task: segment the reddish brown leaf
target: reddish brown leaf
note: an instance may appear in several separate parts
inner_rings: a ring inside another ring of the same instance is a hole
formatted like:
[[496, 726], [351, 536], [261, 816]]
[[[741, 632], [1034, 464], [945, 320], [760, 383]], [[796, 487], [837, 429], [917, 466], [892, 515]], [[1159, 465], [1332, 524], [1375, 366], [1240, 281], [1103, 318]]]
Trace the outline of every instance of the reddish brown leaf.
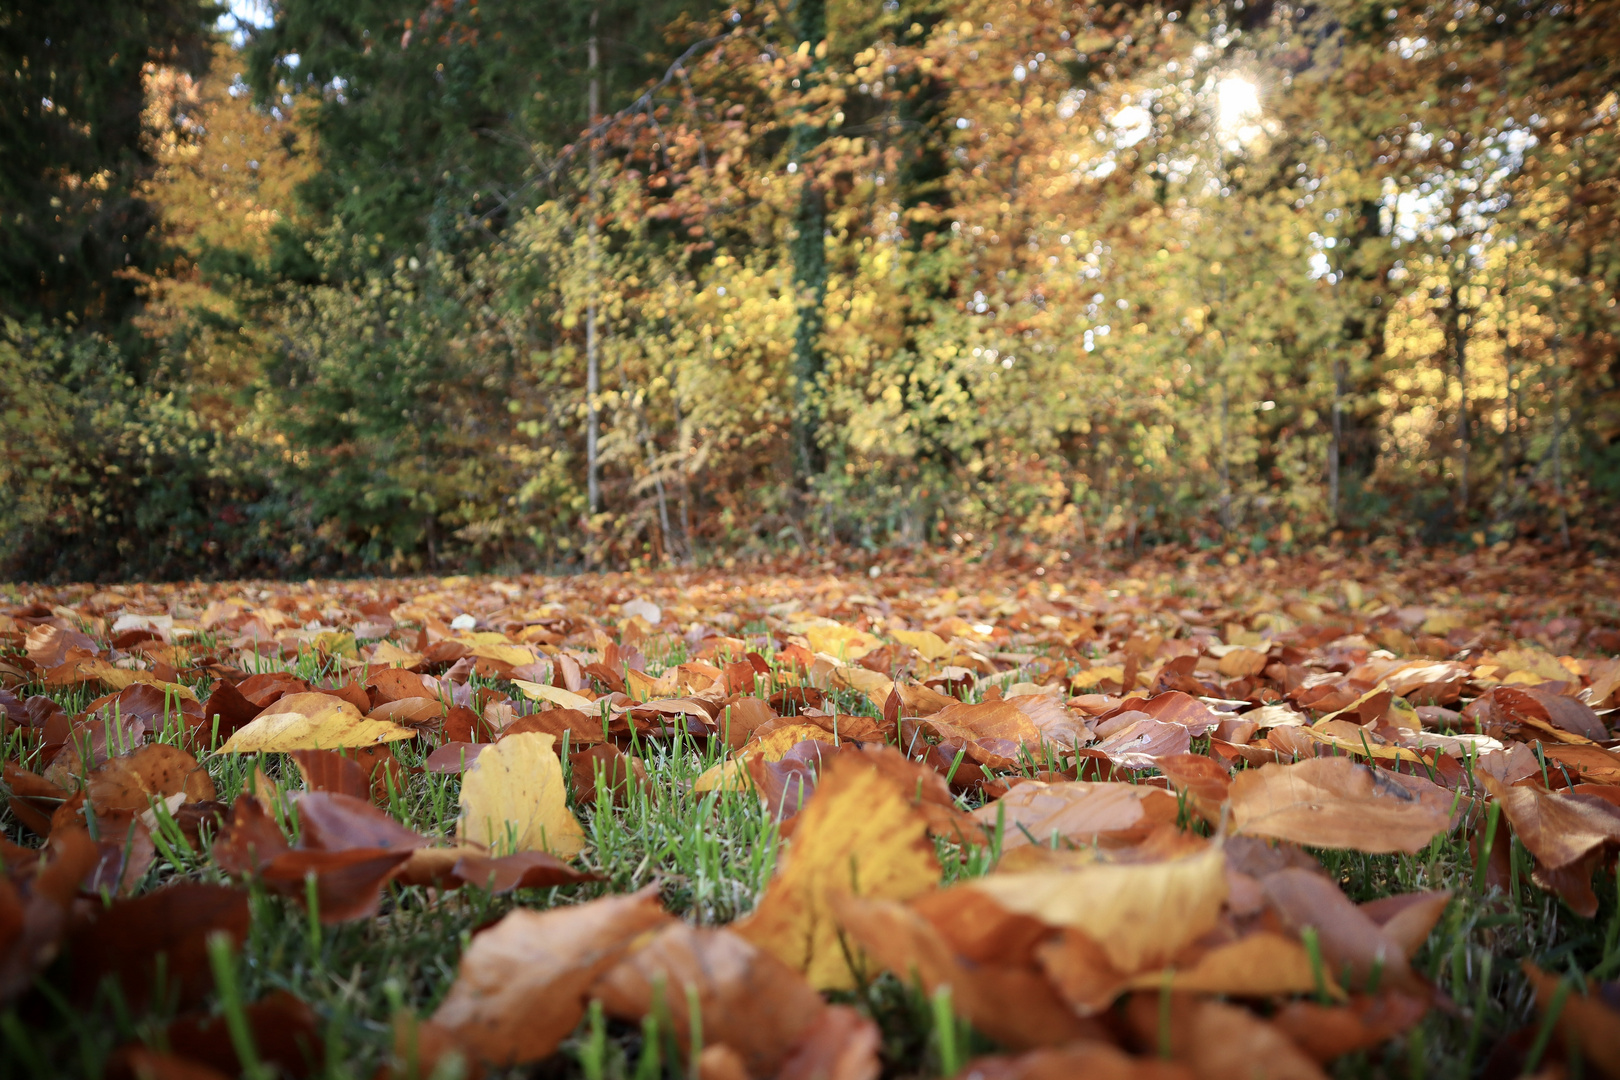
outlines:
[[207, 952], [207, 939], [221, 932], [238, 945], [247, 936], [249, 917], [247, 892], [224, 886], [181, 881], [134, 899], [115, 901], [110, 907], [94, 909], [88, 922], [74, 929], [69, 939], [75, 988], [81, 997], [88, 996], [103, 978], [116, 978], [131, 1008], [142, 1008], [151, 997], [160, 970], [165, 974], [183, 1006], [197, 1002], [215, 986]]

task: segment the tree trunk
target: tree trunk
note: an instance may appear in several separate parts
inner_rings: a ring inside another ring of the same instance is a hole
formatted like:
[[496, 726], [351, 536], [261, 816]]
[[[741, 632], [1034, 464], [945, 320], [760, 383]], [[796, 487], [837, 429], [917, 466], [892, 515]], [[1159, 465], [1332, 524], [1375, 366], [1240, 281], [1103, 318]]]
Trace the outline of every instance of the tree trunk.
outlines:
[[1338, 527], [1340, 515], [1340, 474], [1343, 432], [1343, 411], [1342, 407], [1345, 385], [1345, 369], [1343, 357], [1335, 358], [1333, 369], [1334, 384], [1331, 411], [1331, 439], [1328, 464], [1330, 499], [1330, 513], [1332, 524]]
[[[816, 386], [823, 368], [821, 342], [827, 281], [825, 246], [825, 193], [808, 160], [823, 138], [820, 129], [803, 117], [793, 130], [792, 159], [801, 178], [799, 204], [795, 214], [792, 253], [797, 321], [793, 358], [793, 403], [792, 434], [795, 482], [802, 493], [821, 465], [819, 444], [820, 408]], [[798, 0], [796, 7], [796, 29], [799, 42], [808, 44], [812, 56], [826, 34], [826, 0]], [[807, 85], [820, 63], [815, 63], [801, 78]]]
[[[586, 441], [588, 506], [592, 516], [601, 511], [598, 441], [599, 437], [600, 350], [598, 324], [598, 226], [597, 222], [599, 159], [597, 140], [593, 136], [589, 148], [587, 215], [587, 301], [586, 324], [587, 398], [587, 436]], [[590, 17], [591, 34], [588, 40], [588, 107], [590, 123], [594, 124], [600, 111], [599, 48], [596, 32], [599, 12], [593, 7]]]

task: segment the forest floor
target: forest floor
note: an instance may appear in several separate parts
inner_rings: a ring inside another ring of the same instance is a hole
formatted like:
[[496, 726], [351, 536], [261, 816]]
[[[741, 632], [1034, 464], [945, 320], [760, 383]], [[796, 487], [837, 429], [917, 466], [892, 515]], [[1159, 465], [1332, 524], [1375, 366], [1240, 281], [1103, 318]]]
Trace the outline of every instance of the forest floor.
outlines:
[[1620, 574], [1606, 562], [1521, 546], [1474, 552], [1309, 553], [1278, 559], [1168, 551], [1128, 566], [973, 564], [940, 556], [634, 574], [0, 588], [0, 677], [6, 798], [0, 916], [0, 1075], [100, 1077], [560, 1075], [594, 1077], [1150, 1076], [1620, 1077], [1620, 751]]

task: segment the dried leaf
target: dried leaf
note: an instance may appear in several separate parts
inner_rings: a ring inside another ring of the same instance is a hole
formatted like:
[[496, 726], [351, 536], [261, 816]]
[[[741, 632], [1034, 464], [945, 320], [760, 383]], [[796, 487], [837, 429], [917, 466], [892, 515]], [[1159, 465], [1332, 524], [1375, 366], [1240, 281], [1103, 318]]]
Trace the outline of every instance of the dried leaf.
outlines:
[[670, 921], [658, 900], [656, 885], [633, 894], [609, 896], [584, 904], [539, 912], [517, 909], [475, 937], [461, 959], [456, 979], [433, 1018], [476, 1057], [502, 1066], [538, 1060], [551, 1055], [584, 1015], [588, 991], [602, 973], [614, 966], [635, 938]]
[[282, 752], [304, 749], [333, 749], [345, 747], [358, 747], [410, 738], [416, 734], [412, 729], [388, 722], [363, 718], [353, 704], [330, 694], [307, 692], [283, 696], [246, 725], [234, 732], [221, 749], [221, 753]]
[[829, 906], [831, 896], [842, 894], [902, 900], [931, 889], [941, 874], [924, 820], [895, 782], [872, 767], [839, 756], [827, 767], [815, 794], [800, 817], [791, 844], [753, 914], [733, 926], [736, 932], [803, 973], [817, 989], [846, 988], [856, 983]]
[[1113, 966], [1126, 975], [1168, 962], [1180, 949], [1214, 927], [1228, 890], [1224, 858], [1219, 848], [1212, 845], [1193, 855], [1153, 862], [1129, 863], [1098, 862], [1072, 870], [992, 874], [969, 885], [985, 892], [1008, 910], [1031, 915], [1053, 926], [1080, 929], [1097, 942]]
[[724, 1043], [740, 1055], [751, 1076], [774, 1076], [791, 1050], [798, 1045], [826, 1005], [798, 972], [728, 929], [698, 929], [679, 921], [664, 926], [602, 976], [589, 993], [602, 1000], [608, 1015], [635, 1022], [655, 1010], [654, 994], [663, 994], [659, 1015], [667, 1017], [684, 1052], [689, 1051], [691, 999], [697, 999], [703, 1041]]
[[584, 848], [584, 831], [567, 807], [565, 782], [552, 735], [532, 732], [508, 736], [482, 751], [464, 775], [461, 790], [458, 835], [481, 844], [510, 851], [542, 850], [569, 859]]
[[1348, 849], [1373, 853], [1418, 852], [1451, 823], [1454, 795], [1421, 778], [1367, 767], [1348, 758], [1325, 757], [1289, 764], [1272, 764], [1240, 772], [1230, 785], [1231, 825], [1237, 833], [1287, 840], [1318, 847]]

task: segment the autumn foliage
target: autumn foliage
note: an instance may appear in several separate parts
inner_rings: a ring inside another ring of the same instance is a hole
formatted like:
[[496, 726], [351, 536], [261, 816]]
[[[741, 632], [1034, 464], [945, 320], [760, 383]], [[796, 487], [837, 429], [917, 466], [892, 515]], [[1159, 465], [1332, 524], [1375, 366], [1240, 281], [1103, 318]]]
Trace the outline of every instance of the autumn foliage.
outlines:
[[1606, 0], [1490, 4], [941, 2], [555, 0], [542, 20], [518, 0], [283, 0], [264, 24], [205, 47], [204, 8], [159, 3], [149, 21], [81, 16], [75, 3], [44, 5], [20, 27], [11, 88], [19, 123], [0, 305], [0, 559], [30, 579], [648, 566], [845, 543], [1073, 553], [1167, 541], [1289, 551], [1302, 542], [1384, 535], [1479, 545], [1530, 536], [1570, 549], [1607, 544], [1620, 477], [1620, 398], [1616, 398], [1616, 7]]
[[[597, 1077], [613, 1054], [706, 1077], [871, 1078], [897, 1071], [990, 1076], [1317, 1077], [1344, 1055], [1422, 1056], [1424, 1031], [1472, 1061], [1616, 1075], [1615, 934], [1568, 931], [1556, 964], [1534, 950], [1499, 958], [1520, 1005], [1467, 973], [1489, 951], [1458, 928], [1479, 919], [1545, 918], [1614, 927], [1620, 767], [1611, 721], [1620, 693], [1608, 567], [1472, 558], [1389, 569], [1354, 560], [1145, 562], [1109, 579], [929, 562], [721, 574], [65, 588], [17, 596], [0, 619], [7, 808], [0, 899], [0, 986], [13, 1024], [55, 1002], [163, 1018], [100, 1048], [112, 1075], [208, 1076], [271, 1068], [302, 1076], [356, 1053], [395, 1077], [559, 1060]], [[423, 917], [469, 929], [437, 970], [412, 957], [357, 1050], [332, 997], [326, 959], [353, 927], [398, 937]], [[622, 831], [684, 816], [721, 845], [738, 814], [756, 823], [751, 843], [677, 872], [666, 839], [624, 856]], [[729, 901], [709, 872], [755, 881]], [[1503, 1030], [1480, 1030], [1484, 1009], [1502, 1009]], [[292, 957], [267, 936], [297, 931]], [[263, 978], [304, 954], [300, 974]]]

